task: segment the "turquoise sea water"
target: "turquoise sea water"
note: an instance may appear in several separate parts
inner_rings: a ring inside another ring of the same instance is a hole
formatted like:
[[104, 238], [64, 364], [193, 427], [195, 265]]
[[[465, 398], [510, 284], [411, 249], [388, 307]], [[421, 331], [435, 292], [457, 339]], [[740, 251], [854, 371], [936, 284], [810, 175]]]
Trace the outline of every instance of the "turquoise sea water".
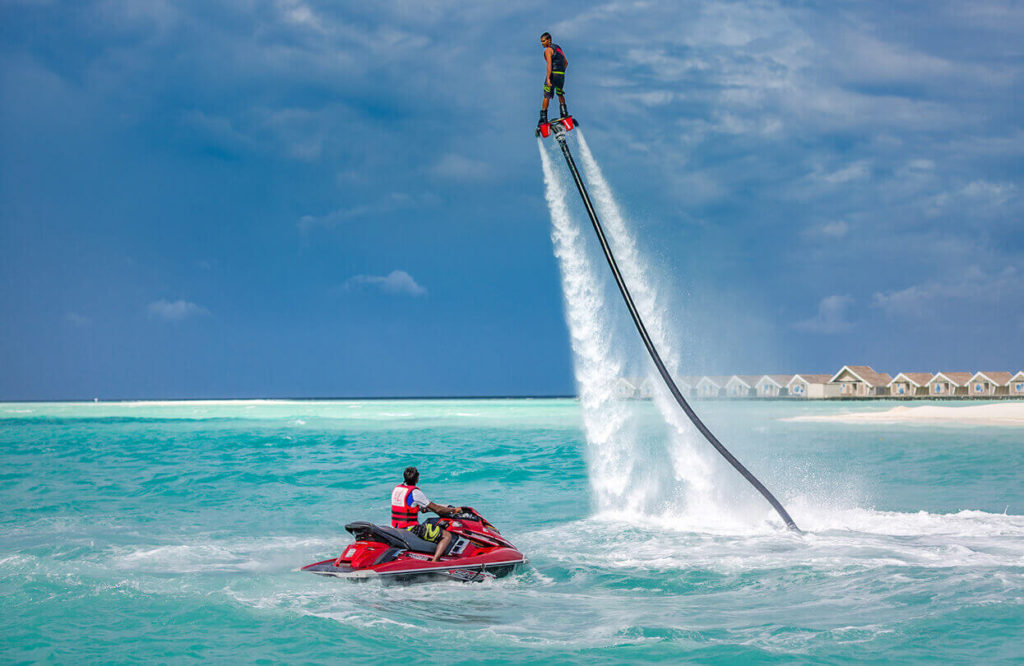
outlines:
[[[0, 404], [0, 597], [3, 661], [343, 661], [614, 663], [623, 661], [782, 662], [891, 661], [1020, 662], [1024, 653], [1024, 429], [1012, 427], [811, 423], [779, 420], [800, 414], [889, 409], [891, 403], [698, 402], [712, 430], [780, 497], [806, 535], [789, 534], [734, 472], [711, 466], [720, 502], [694, 507], [665, 506], [641, 516], [594, 506], [588, 462], [595, 454], [583, 441], [579, 406], [574, 400], [469, 400], [451, 401], [228, 402]], [[407, 464], [419, 465], [423, 490], [436, 501], [475, 506], [527, 554], [532, 564], [521, 575], [481, 584], [437, 583], [409, 586], [356, 585], [296, 572], [296, 567], [337, 554], [350, 539], [341, 526], [353, 520], [387, 521], [389, 491]], [[631, 408], [658, 420], [654, 406], [644, 403]], [[641, 460], [654, 470], [665, 461]]]

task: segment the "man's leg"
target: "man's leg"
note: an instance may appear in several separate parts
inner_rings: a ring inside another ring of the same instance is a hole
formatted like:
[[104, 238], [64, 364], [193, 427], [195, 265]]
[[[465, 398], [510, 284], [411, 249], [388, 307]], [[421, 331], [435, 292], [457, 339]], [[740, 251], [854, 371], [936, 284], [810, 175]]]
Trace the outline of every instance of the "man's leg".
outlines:
[[434, 554], [432, 561], [439, 561], [451, 540], [451, 534], [446, 530], [442, 530], [442, 534]]
[[551, 98], [553, 97], [553, 85], [548, 85], [545, 81], [544, 92], [538, 125], [548, 122], [547, 112]]

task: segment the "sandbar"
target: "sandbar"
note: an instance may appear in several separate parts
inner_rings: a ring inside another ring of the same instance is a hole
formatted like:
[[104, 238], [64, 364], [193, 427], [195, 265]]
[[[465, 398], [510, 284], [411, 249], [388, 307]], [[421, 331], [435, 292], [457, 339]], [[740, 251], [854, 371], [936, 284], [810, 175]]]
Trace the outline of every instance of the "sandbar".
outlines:
[[868, 423], [917, 423], [1012, 426], [1024, 426], [1024, 402], [960, 406], [898, 406], [885, 411], [872, 411], [822, 415], [808, 415], [784, 418], [783, 421], [815, 422]]

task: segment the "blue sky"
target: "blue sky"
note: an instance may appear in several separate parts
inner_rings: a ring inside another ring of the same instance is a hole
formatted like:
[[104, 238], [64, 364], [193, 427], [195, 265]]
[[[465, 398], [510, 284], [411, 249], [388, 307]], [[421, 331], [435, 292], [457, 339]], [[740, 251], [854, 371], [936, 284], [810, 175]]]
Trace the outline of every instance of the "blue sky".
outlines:
[[570, 57], [566, 94], [645, 251], [671, 287], [670, 304], [687, 315], [677, 336], [693, 349], [691, 372], [833, 372], [843, 364], [870, 364], [881, 371], [1021, 370], [1024, 333], [1024, 113], [1024, 7], [1014, 2], [916, 3], [563, 2], [556, 17], [550, 3], [339, 3], [302, 0], [227, 2], [0, 0], [0, 399], [572, 394], [572, 365], [533, 131], [544, 73], [538, 34], [549, 29]]

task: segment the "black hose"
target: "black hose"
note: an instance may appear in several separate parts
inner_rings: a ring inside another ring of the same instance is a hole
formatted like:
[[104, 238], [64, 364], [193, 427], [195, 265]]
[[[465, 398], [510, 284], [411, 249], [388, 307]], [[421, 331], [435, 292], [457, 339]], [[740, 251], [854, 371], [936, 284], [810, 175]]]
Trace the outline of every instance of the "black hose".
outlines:
[[797, 532], [801, 531], [781, 504], [763, 484], [744, 466], [725, 447], [701, 420], [683, 396], [664, 364], [649, 335], [629, 292], [612, 253], [611, 249], [568, 147], [564, 131], [556, 131], [555, 135], [599, 240], [609, 265], [639, 333], [662, 378], [679, 405], [699, 431], [712, 445], [771, 505], [784, 521], [788, 528]]

